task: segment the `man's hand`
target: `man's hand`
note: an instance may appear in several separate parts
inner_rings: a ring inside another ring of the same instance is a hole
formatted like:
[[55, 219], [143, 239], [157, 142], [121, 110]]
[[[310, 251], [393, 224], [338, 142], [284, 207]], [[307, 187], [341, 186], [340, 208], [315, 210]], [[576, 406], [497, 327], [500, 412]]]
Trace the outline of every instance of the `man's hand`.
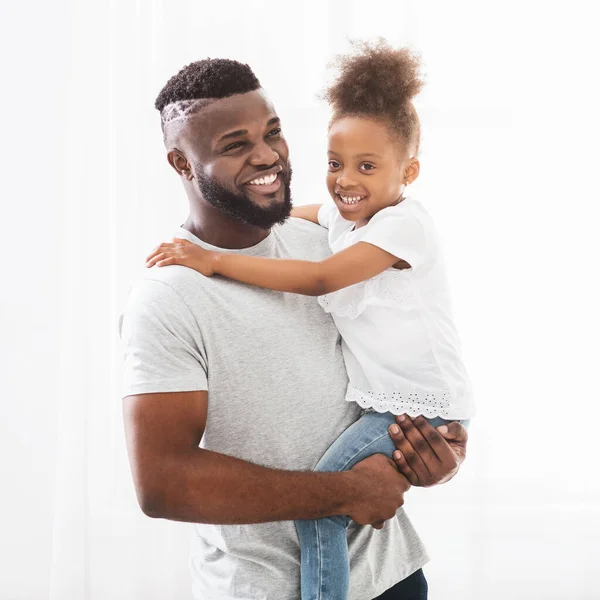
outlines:
[[410, 482], [402, 475], [398, 471], [393, 461], [383, 454], [375, 454], [356, 464], [348, 473], [355, 478], [356, 492], [352, 505], [348, 511], [348, 515], [356, 522], [363, 525], [371, 525], [377, 529], [381, 529], [385, 521], [394, 517], [397, 511], [404, 503], [404, 494], [411, 486]]
[[146, 267], [150, 268], [155, 265], [159, 267], [170, 265], [182, 265], [193, 269], [208, 277], [214, 275], [214, 257], [215, 253], [185, 239], [174, 238], [172, 242], [166, 242], [156, 247], [146, 259]]
[[459, 467], [466, 457], [466, 448], [468, 436], [467, 431], [460, 423], [454, 422], [441, 426], [436, 429], [430, 425], [424, 417], [420, 416], [412, 419], [407, 415], [401, 415], [395, 418], [398, 424], [390, 426], [389, 433], [397, 448], [393, 457], [399, 471], [415, 486], [428, 487], [449, 481], [458, 471]]

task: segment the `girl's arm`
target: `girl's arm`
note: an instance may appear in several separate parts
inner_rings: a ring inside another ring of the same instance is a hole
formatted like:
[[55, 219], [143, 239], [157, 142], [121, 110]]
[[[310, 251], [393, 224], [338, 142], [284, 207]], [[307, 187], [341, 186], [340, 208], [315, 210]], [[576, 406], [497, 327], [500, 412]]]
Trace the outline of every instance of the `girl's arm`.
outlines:
[[312, 205], [308, 205], [296, 207], [292, 209], [291, 214], [292, 217], [299, 218], [310, 221], [316, 224], [319, 224], [318, 218], [318, 214], [321, 204], [314, 204]]
[[316, 296], [332, 292], [371, 278], [397, 263], [401, 262], [405, 268], [410, 266], [395, 256], [367, 242], [360, 242], [322, 261], [317, 262], [301, 260], [279, 259], [256, 257], [237, 254], [216, 252], [205, 249], [187, 240], [175, 239], [173, 243], [162, 244], [148, 257], [146, 267], [178, 264], [192, 268], [207, 276], [218, 274], [242, 282], [273, 290]]

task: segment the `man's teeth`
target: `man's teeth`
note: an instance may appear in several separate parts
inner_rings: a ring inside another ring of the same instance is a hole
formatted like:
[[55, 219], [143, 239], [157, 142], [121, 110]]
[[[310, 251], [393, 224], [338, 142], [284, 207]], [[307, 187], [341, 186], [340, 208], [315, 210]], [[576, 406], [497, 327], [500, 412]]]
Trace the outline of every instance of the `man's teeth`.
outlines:
[[266, 177], [260, 178], [258, 178], [249, 182], [250, 184], [255, 185], [270, 185], [274, 183], [277, 177], [277, 174], [273, 174]]
[[364, 198], [364, 196], [359, 196], [351, 197], [340, 195], [339, 196], [343, 203], [350, 204], [355, 204]]

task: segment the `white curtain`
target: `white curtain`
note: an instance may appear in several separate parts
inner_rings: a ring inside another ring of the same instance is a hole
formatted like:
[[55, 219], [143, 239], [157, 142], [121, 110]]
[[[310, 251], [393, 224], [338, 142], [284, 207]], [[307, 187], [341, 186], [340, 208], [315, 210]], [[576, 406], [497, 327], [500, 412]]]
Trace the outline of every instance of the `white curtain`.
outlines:
[[456, 316], [478, 399], [479, 415], [473, 423], [469, 457], [456, 480], [439, 488], [410, 491], [406, 506], [433, 557], [427, 571], [432, 599], [597, 599], [595, 546], [600, 534], [600, 485], [597, 478], [598, 364], [597, 269], [598, 145], [597, 35], [584, 3], [504, 2], [321, 1], [296, 3], [240, 2], [74, 0], [70, 3], [2, 3], [2, 239], [3, 243], [1, 393], [0, 600], [177, 600], [191, 597], [188, 564], [190, 525], [149, 519], [138, 508], [126, 458], [121, 411], [121, 354], [116, 323], [130, 285], [142, 268], [144, 255], [186, 218], [185, 193], [165, 160], [154, 99], [165, 81], [185, 64], [207, 56], [235, 58], [250, 63], [275, 103], [290, 144], [295, 173], [294, 194], [297, 204], [324, 201], [326, 108], [314, 95], [326, 84], [328, 60], [348, 48], [347, 38], [386, 37], [393, 45], [411, 44], [423, 54], [428, 83], [417, 104], [423, 122], [422, 173], [412, 192], [427, 204], [442, 233], [454, 292]]

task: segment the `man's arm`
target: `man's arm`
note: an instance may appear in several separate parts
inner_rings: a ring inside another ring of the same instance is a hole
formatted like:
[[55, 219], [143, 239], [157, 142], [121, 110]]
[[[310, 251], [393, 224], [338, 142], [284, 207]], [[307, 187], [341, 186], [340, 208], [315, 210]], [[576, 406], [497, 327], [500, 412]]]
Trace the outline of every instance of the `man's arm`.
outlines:
[[[191, 522], [228, 524], [241, 524], [300, 519], [311, 519], [347, 513], [356, 522], [381, 528], [384, 521], [393, 517], [403, 502], [403, 495], [411, 485], [397, 470], [392, 460], [378, 454], [361, 462], [350, 471], [339, 473], [298, 472], [266, 468], [226, 455], [198, 448], [206, 423], [208, 396], [206, 391], [145, 394], [129, 396], [124, 399], [124, 421], [129, 458], [139, 503], [145, 514], [152, 517]], [[244, 436], [243, 430], [232, 420], [231, 435]]]

